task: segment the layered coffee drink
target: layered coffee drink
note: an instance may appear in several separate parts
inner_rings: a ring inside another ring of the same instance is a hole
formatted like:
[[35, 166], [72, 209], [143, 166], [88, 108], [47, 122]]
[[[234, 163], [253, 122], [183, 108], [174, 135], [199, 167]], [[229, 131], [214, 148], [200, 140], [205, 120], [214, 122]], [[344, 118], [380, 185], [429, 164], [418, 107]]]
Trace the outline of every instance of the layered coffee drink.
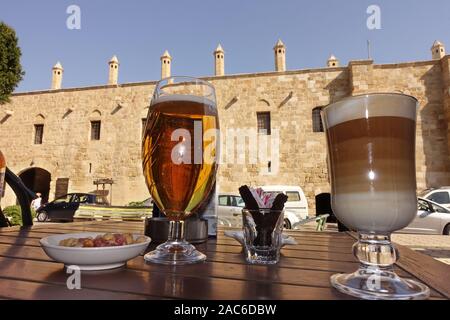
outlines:
[[417, 211], [415, 153], [415, 135], [417, 104], [416, 100], [410, 96], [411, 102], [402, 95], [376, 95], [353, 97], [334, 104], [323, 111], [324, 124], [327, 130], [327, 137], [329, 148], [329, 170], [332, 187], [332, 207], [337, 218], [349, 228], [362, 232], [382, 234], [405, 228], [414, 218]]
[[329, 278], [332, 286], [343, 293], [364, 299], [397, 299], [401, 300], [426, 299], [430, 293], [429, 287], [410, 279], [403, 279], [396, 275], [394, 266], [398, 256], [391, 240], [391, 233], [405, 227], [413, 221], [417, 210], [415, 154], [415, 132], [418, 101], [410, 96], [393, 93], [379, 93], [350, 97], [325, 107], [322, 114], [327, 135], [330, 179], [332, 188], [332, 208], [337, 218], [350, 228], [358, 232], [358, 240], [352, 247], [353, 254], [360, 263], [357, 271], [347, 274], [334, 274]]

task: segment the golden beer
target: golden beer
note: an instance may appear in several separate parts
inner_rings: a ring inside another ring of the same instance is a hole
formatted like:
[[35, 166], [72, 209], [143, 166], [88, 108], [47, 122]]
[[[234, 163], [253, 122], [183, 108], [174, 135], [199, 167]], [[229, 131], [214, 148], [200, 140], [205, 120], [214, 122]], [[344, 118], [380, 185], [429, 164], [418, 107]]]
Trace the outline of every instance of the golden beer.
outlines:
[[214, 103], [206, 98], [186, 95], [174, 95], [152, 101], [143, 137], [142, 148], [143, 170], [146, 182], [152, 197], [158, 206], [167, 216], [171, 220], [183, 220], [197, 209], [207, 197], [214, 184], [217, 168], [216, 156], [217, 142], [217, 137], [210, 139], [205, 139], [205, 133], [219, 128], [217, 113]]

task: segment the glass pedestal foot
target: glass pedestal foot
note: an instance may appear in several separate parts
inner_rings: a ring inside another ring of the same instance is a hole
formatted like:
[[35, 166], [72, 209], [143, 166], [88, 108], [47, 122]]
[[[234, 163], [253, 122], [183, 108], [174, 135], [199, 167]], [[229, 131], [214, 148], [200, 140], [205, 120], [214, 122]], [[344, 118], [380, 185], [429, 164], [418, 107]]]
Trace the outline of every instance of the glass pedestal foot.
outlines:
[[359, 298], [371, 300], [418, 300], [427, 299], [430, 293], [428, 287], [415, 281], [398, 277], [394, 272], [377, 269], [374, 270], [361, 268], [352, 274], [336, 274], [332, 276], [330, 280], [333, 287], [343, 293]]
[[331, 285], [341, 292], [358, 298], [374, 300], [382, 299], [387, 300], [413, 300], [426, 299], [430, 296], [430, 291], [428, 287], [420, 283], [413, 280], [400, 278], [394, 271], [393, 267], [398, 258], [398, 253], [390, 239], [390, 234], [380, 235], [360, 233], [358, 242], [353, 245], [353, 253], [360, 263], [360, 267], [356, 272], [349, 274], [336, 274], [330, 277]]
[[201, 262], [206, 260], [206, 255], [200, 252], [191, 244], [185, 241], [168, 241], [158, 246], [155, 250], [144, 255], [145, 261], [153, 263], [171, 265], [180, 265], [191, 264]]

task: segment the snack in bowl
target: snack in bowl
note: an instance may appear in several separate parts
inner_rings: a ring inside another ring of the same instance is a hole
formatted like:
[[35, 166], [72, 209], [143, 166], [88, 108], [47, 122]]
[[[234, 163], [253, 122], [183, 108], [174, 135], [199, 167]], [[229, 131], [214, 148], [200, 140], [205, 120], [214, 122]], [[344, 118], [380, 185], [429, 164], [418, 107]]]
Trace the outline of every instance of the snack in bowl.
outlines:
[[144, 253], [150, 243], [151, 239], [140, 234], [120, 233], [87, 232], [82, 233], [60, 234], [45, 237], [40, 240], [41, 247], [49, 257], [58, 262], [64, 263], [66, 267], [75, 265], [81, 270], [103, 270], [121, 267], [125, 265], [127, 261], [136, 257]]
[[146, 242], [147, 237], [143, 236], [138, 236], [135, 240], [131, 233], [106, 233], [102, 235], [98, 235], [94, 238], [92, 237], [80, 238], [74, 238], [72, 237], [61, 240], [59, 243], [60, 246], [69, 247], [99, 247], [120, 246]]

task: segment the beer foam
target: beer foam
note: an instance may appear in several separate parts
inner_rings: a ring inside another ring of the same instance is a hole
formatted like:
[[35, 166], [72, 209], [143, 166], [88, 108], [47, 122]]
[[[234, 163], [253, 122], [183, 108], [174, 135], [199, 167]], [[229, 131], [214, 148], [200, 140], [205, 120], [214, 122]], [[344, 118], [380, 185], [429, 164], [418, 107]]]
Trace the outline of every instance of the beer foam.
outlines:
[[374, 117], [387, 116], [408, 118], [415, 121], [418, 107], [418, 102], [414, 97], [401, 94], [391, 93], [380, 93], [378, 94], [368, 94], [345, 98], [335, 103], [329, 105], [324, 108], [322, 112], [325, 114], [324, 125], [327, 129], [341, 123], [353, 120]]
[[205, 97], [198, 96], [192, 95], [174, 94], [172, 95], [165, 95], [161, 96], [156, 99], [152, 99], [151, 104], [152, 105], [159, 103], [167, 102], [172, 101], [185, 101], [197, 103], [202, 104], [211, 105], [211, 106], [215, 105], [213, 101], [212, 100]]

